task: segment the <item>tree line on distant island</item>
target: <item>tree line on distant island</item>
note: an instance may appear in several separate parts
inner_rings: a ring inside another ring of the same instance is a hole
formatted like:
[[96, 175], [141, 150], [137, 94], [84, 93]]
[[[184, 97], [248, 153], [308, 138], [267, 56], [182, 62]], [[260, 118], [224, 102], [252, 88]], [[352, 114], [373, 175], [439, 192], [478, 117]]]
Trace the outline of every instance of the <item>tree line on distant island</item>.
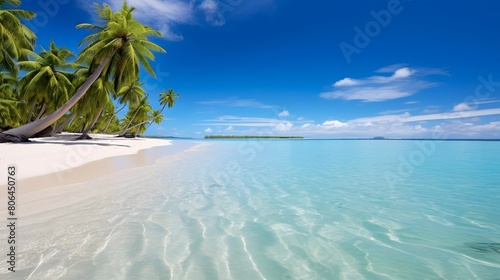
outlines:
[[[89, 132], [116, 133], [123, 135], [144, 133], [153, 122], [158, 124], [163, 121], [163, 109], [174, 106], [179, 95], [171, 89], [160, 94], [161, 110], [154, 110], [143, 87], [145, 83], [140, 81], [139, 74], [141, 68], [154, 78], [155, 74], [150, 64], [155, 57], [153, 52], [166, 53], [163, 48], [149, 40], [150, 37], [161, 37], [161, 33], [134, 19], [133, 13], [136, 8], [130, 7], [125, 0], [120, 11], [113, 11], [108, 4], [95, 4], [101, 24], [97, 25], [86, 23], [80, 24], [75, 27], [89, 29], [91, 33], [80, 42], [84, 47], [76, 57], [68, 48], [60, 48], [52, 41], [48, 49], [35, 53], [36, 35], [23, 22], [33, 19], [36, 15], [32, 12], [18, 9], [21, 4], [21, 0], [0, 0], [0, 142], [23, 142], [38, 135], [49, 135], [64, 131], [83, 133], [79, 139], [88, 138]], [[121, 120], [117, 114], [126, 108], [128, 111]]]

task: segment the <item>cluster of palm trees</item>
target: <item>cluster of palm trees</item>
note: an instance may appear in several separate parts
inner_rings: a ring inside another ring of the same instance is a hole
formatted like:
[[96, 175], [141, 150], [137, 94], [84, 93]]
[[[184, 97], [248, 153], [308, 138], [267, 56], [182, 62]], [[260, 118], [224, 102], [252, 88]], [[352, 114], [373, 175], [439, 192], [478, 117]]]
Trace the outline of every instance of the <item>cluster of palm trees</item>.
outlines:
[[[154, 110], [149, 102], [148, 97], [139, 78], [139, 72], [141, 68], [152, 76], [156, 76], [149, 62], [155, 59], [153, 52], [165, 53], [164, 49], [150, 41], [148, 37], [161, 37], [160, 33], [134, 19], [133, 13], [135, 9], [129, 6], [125, 0], [120, 11], [113, 11], [108, 4], [95, 5], [102, 25], [80, 24], [76, 27], [88, 29], [92, 33], [83, 39], [80, 45], [85, 46], [77, 57], [68, 49], [59, 47], [53, 42], [39, 53], [34, 52], [36, 35], [22, 22], [32, 19], [36, 14], [18, 9], [21, 4], [20, 0], [0, 0], [0, 142], [22, 142], [41, 133], [57, 133], [62, 131], [81, 132], [81, 138], [87, 138], [89, 132], [118, 133], [122, 135], [144, 133], [149, 125], [162, 122], [165, 107], [171, 108], [179, 96], [171, 89], [160, 94], [161, 110]], [[125, 108], [129, 111], [120, 119], [118, 114]]]

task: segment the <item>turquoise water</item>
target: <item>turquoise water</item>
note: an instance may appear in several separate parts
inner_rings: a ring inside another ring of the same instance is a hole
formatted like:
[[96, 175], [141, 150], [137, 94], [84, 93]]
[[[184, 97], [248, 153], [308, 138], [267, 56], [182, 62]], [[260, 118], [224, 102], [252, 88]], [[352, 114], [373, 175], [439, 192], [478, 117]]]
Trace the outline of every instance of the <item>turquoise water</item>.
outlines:
[[45, 213], [25, 220], [21, 270], [15, 279], [98, 279], [408, 279], [500, 279], [500, 142], [328, 141], [212, 141], [197, 150], [183, 153], [175, 161], [166, 159], [155, 166], [135, 171], [135, 175], [128, 179], [110, 178], [96, 180], [92, 185], [117, 184], [117, 191], [73, 206], [62, 213]]

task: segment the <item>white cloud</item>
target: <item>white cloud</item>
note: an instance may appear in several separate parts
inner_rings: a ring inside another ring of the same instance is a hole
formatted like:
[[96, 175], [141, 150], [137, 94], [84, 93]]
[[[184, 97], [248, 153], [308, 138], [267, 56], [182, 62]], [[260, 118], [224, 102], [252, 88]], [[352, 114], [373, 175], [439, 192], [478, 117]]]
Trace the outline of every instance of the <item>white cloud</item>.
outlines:
[[413, 111], [416, 109], [400, 109], [396, 110], [389, 110], [383, 111], [378, 114], [382, 115], [388, 115], [404, 113], [411, 111]]
[[218, 9], [218, 4], [213, 0], [204, 0], [200, 5], [199, 7], [205, 11], [210, 12], [216, 12]]
[[[410, 69], [414, 70], [419, 73], [425, 73], [425, 75], [449, 75], [449, 73], [445, 70], [437, 68], [431, 68], [419, 67], [417, 68], [413, 67]], [[378, 73], [393, 73], [400, 69], [406, 68], [410, 67], [406, 64], [396, 64], [388, 66], [379, 69], [374, 72]]]
[[349, 86], [353, 86], [359, 84], [358, 82], [350, 78], [345, 78], [336, 82], [335, 82], [333, 86], [336, 87]]
[[359, 118], [351, 120], [347, 123], [365, 123], [369, 122], [376, 123], [404, 123], [415, 122], [430, 121], [441, 120], [458, 119], [462, 119], [474, 117], [494, 115], [500, 115], [500, 108], [496, 108], [494, 109], [476, 110], [460, 112], [441, 113], [435, 114], [429, 114], [412, 116], [409, 112], [399, 115], [389, 115], [370, 117]]
[[426, 131], [426, 129], [420, 125], [414, 126], [414, 129], [417, 130], [422, 131]]
[[217, 2], [213, 0], [203, 0], [199, 7], [205, 14], [206, 21], [216, 26], [221, 26], [225, 24], [225, 20], [222, 13], [221, 12], [219, 7], [218, 2]]
[[493, 109], [476, 110], [460, 112], [445, 113], [414, 116], [402, 119], [403, 122], [430, 121], [428, 120], [440, 120], [457, 119], [474, 117], [494, 115], [500, 115], [500, 108]]
[[474, 108], [472, 108], [466, 103], [464, 102], [459, 104], [455, 106], [454, 105], [453, 112], [458, 112], [469, 111], [473, 109]]
[[378, 102], [396, 99], [410, 96], [415, 94], [422, 90], [435, 86], [436, 84], [428, 82], [422, 79], [425, 75], [426, 77], [430, 71], [421, 71], [405, 67], [394, 70], [392, 76], [373, 76], [362, 79], [345, 78], [334, 83], [334, 91], [321, 93], [320, 97], [328, 99], [360, 100], [366, 102]]
[[309, 123], [313, 122], [309, 120], [293, 121], [288, 121], [284, 122], [283, 120], [272, 118], [245, 117], [231, 116], [222, 116], [215, 119], [206, 120], [201, 124], [197, 124], [195, 125], [212, 126], [219, 126], [244, 127], [265, 128], [269, 128], [276, 129], [280, 130], [293, 127], [294, 125], [298, 125], [298, 126]]
[[294, 125], [290, 122], [286, 122], [288, 123], [278, 123], [275, 128], [277, 131], [281, 132], [285, 132], [290, 130], [293, 126]]
[[351, 88], [346, 90], [340, 90], [322, 93], [321, 93], [320, 97], [327, 99], [361, 100], [367, 102], [378, 102], [396, 99], [410, 96], [419, 92], [419, 91], [433, 86], [432, 84], [423, 82], [416, 82], [412, 87], [408, 84], [374, 87], [376, 86], [368, 86]]
[[374, 72], [379, 73], [393, 73], [399, 69], [407, 67], [407, 65], [405, 64], [393, 64], [379, 69]]
[[207, 133], [211, 133], [214, 131], [210, 128], [208, 128], [203, 131]]
[[283, 111], [277, 115], [280, 117], [285, 117], [290, 116], [290, 115], [289, 111], [285, 110], [286, 111]]
[[[196, 19], [192, 3], [180, 0], [150, 0], [146, 1], [142, 0], [128, 0], [129, 5], [136, 8], [134, 14], [137, 19], [151, 26], [162, 33], [164, 39], [175, 41], [179, 41], [183, 39], [182, 35], [175, 32], [175, 26], [182, 24], [194, 24]], [[123, 4], [123, 0], [110, 0], [107, 1], [114, 10], [120, 9]], [[95, 13], [94, 8], [89, 12]], [[84, 1], [88, 3], [92, 1]]]
[[[418, 115], [413, 116], [407, 112], [403, 114], [367, 117], [354, 119], [342, 122], [337, 120], [328, 120], [321, 124], [315, 125], [304, 124], [296, 132], [303, 135], [314, 135], [318, 136], [323, 135], [336, 138], [356, 137], [369, 138], [376, 136], [382, 136], [398, 138], [404, 138], [419, 137], [430, 138], [436, 136], [443, 138], [500, 138], [500, 121], [492, 122], [484, 124], [480, 124], [479, 116], [491, 116], [500, 115], [500, 107], [495, 109], [477, 110], [436, 114]], [[434, 123], [425, 124], [429, 121], [433, 121]], [[290, 133], [294, 133], [292, 128]], [[441, 122], [436, 125], [435, 122]]]
[[[178, 32], [176, 27], [180, 25], [191, 25], [198, 24], [203, 20], [214, 26], [220, 26], [225, 24], [225, 15], [230, 12], [245, 11], [250, 15], [257, 13], [261, 13], [263, 9], [250, 9], [245, 6], [252, 6], [243, 1], [247, 5], [241, 5], [240, 1], [230, 1], [227, 3], [223, 1], [213, 0], [127, 0], [129, 5], [137, 9], [134, 13], [135, 17], [146, 24], [151, 26], [162, 33], [164, 39], [172, 41], [178, 41], [183, 40], [183, 36]], [[79, 0], [78, 3], [93, 16], [95, 16], [95, 9], [93, 5], [93, 1], [83, 0]], [[123, 0], [98, 0], [97, 2], [101, 3], [106, 2], [115, 10], [120, 9], [123, 4]], [[248, 2], [255, 2], [273, 4], [273, 0], [254, 1]]]
[[496, 121], [498, 122], [492, 122], [485, 124], [481, 125], [477, 125], [473, 127], [469, 128], [470, 129], [477, 133], [492, 132], [496, 134], [496, 135], [500, 135], [500, 121]]
[[[377, 136], [382, 136], [391, 138], [431, 138], [437, 135], [441, 138], [500, 138], [500, 108], [491, 108], [493, 109], [474, 110], [459, 112], [413, 115], [408, 112], [400, 114], [394, 114], [379, 116], [372, 116], [347, 120], [327, 120], [319, 124], [309, 120], [294, 120], [284, 121], [277, 118], [244, 117], [232, 116], [222, 116], [218, 118], [204, 121], [201, 125], [208, 127], [218, 127], [217, 131], [239, 133], [270, 135], [276, 134], [299, 135], [313, 137], [342, 138], [369, 138]], [[491, 122], [484, 123], [482, 117], [489, 116]]]
[[331, 120], [333, 121], [325, 121], [322, 125], [318, 125], [320, 126], [328, 129], [335, 128], [341, 128], [347, 126], [347, 123], [344, 123], [340, 121], [336, 120]]
[[411, 76], [414, 72], [414, 71], [408, 68], [403, 68], [396, 70], [397, 71], [393, 74], [392, 78], [396, 79], [401, 78], [406, 78]]
[[478, 99], [471, 102], [475, 105], [481, 105], [486, 104], [499, 103], [500, 101], [500, 100], [492, 99]]

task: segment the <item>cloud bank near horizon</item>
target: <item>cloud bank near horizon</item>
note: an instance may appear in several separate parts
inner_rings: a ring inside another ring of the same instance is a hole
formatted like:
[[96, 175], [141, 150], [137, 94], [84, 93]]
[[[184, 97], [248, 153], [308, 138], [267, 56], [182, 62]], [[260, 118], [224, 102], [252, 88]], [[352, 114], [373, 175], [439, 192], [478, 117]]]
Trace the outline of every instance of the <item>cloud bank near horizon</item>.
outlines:
[[375, 71], [378, 73], [386, 73], [390, 72], [391, 76], [386, 76], [376, 75], [364, 78], [358, 79], [347, 77], [337, 81], [332, 86], [331, 91], [321, 93], [320, 97], [326, 99], [341, 99], [349, 101], [353, 100], [357, 100], [365, 102], [380, 102], [392, 100], [411, 96], [418, 93], [423, 90], [436, 86], [436, 83], [426, 81], [424, 78], [429, 75], [442, 74], [446, 73], [438, 69], [430, 69], [403, 67], [397, 68], [389, 66]]

